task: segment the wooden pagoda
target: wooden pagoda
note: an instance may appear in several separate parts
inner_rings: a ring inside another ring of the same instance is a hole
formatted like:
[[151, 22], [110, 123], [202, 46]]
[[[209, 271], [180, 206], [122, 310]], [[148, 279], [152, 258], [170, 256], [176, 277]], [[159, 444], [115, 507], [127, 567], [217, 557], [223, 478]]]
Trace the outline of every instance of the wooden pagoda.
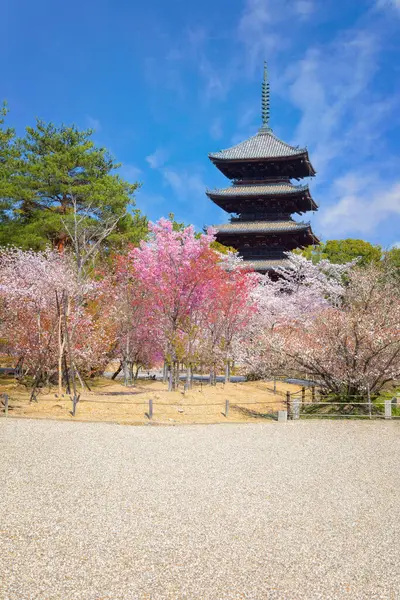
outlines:
[[307, 149], [288, 145], [275, 136], [269, 125], [269, 89], [266, 66], [264, 63], [264, 79], [262, 85], [262, 125], [257, 134], [233, 147], [209, 155], [210, 160], [232, 182], [230, 186], [223, 189], [207, 190], [206, 194], [214, 203], [232, 215], [229, 223], [216, 226], [218, 242], [235, 248], [249, 265], [257, 271], [263, 273], [273, 270], [276, 266], [284, 266], [286, 261], [285, 252], [317, 243], [319, 241], [313, 233], [309, 223], [296, 221], [292, 218], [293, 214], [301, 214], [319, 209], [311, 196], [308, 185], [294, 185], [291, 181], [315, 176], [315, 172], [309, 158]]

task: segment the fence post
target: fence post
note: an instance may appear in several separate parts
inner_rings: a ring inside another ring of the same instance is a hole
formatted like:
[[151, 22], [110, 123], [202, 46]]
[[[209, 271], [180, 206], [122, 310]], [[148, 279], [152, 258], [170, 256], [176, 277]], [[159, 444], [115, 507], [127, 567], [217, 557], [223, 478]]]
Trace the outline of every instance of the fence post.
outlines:
[[153, 417], [153, 400], [151, 399], [149, 399], [149, 405], [148, 414], [150, 421]]
[[76, 415], [76, 411], [77, 403], [79, 402], [80, 396], [81, 395], [75, 395], [74, 393], [72, 400], [72, 416], [74, 416]]
[[316, 402], [315, 401], [315, 386], [312, 386], [312, 403]]
[[302, 393], [301, 397], [302, 399], [302, 403], [305, 403], [305, 399], [306, 393], [305, 386], [303, 386], [302, 389]]
[[367, 385], [367, 393], [368, 401], [369, 417], [371, 420], [372, 416], [372, 406], [371, 402], [370, 387], [368, 383]]
[[391, 419], [392, 417], [392, 400], [385, 400], [385, 419]]
[[278, 413], [278, 422], [286, 422], [287, 420], [288, 415], [287, 410], [279, 410]]
[[229, 400], [226, 400], [225, 403], [225, 417], [227, 417], [229, 412]]
[[294, 399], [293, 402], [293, 419], [299, 419], [300, 417], [300, 409], [301, 403], [299, 399]]
[[290, 400], [291, 400], [290, 396], [290, 392], [288, 390], [286, 393], [286, 398], [287, 414], [287, 418], [290, 418]]
[[5, 409], [4, 407], [5, 417], [9, 416], [8, 415], [9, 397], [7, 393], [3, 394], [4, 399], [4, 403]]

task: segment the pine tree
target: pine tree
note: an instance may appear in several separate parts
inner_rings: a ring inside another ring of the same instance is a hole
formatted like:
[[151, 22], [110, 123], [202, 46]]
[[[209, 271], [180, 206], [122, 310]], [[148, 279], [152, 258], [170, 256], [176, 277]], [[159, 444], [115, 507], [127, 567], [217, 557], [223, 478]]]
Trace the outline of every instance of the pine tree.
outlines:
[[[125, 182], [116, 172], [119, 166], [104, 148], [96, 147], [92, 139], [92, 130], [81, 131], [75, 126], [56, 125], [37, 120], [36, 127], [27, 127], [25, 137], [13, 144], [20, 156], [13, 157], [12, 190], [9, 184], [2, 185], [0, 196], [7, 203], [0, 222], [0, 244], [13, 244], [22, 248], [42, 249], [49, 245], [61, 249], [69, 244], [67, 231], [77, 213], [85, 219], [85, 224], [89, 229], [103, 223], [118, 222], [104, 245], [106, 250], [119, 249], [128, 243], [137, 243], [147, 234], [147, 220], [138, 210], [134, 210], [134, 193], [139, 184]], [[4, 129], [6, 149], [11, 147], [13, 143], [13, 131]]]
[[12, 174], [15, 167], [15, 161], [18, 155], [18, 150], [15, 141], [15, 130], [5, 126], [5, 121], [8, 111], [7, 105], [4, 103], [0, 109], [0, 222], [6, 222], [9, 218], [12, 205], [13, 188], [12, 181]]

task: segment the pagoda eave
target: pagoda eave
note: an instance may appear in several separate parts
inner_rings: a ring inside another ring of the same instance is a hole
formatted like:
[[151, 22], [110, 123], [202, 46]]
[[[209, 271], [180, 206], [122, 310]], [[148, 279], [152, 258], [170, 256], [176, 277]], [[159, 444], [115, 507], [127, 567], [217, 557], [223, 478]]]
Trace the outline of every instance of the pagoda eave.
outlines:
[[216, 235], [216, 239], [219, 243], [236, 248], [239, 252], [247, 247], [258, 247], [267, 246], [270, 248], [281, 248], [286, 251], [291, 251], [297, 248], [304, 248], [308, 246], [318, 244], [319, 240], [313, 233], [310, 226], [302, 231], [294, 231], [290, 232], [280, 231], [267, 233], [265, 232], [241, 232], [217, 231]]
[[224, 195], [207, 191], [206, 194], [215, 204], [227, 212], [240, 214], [241, 213], [264, 210], [264, 212], [273, 212], [278, 206], [281, 213], [284, 206], [290, 207], [290, 212], [301, 214], [305, 212], [318, 210], [318, 206], [313, 199], [308, 190], [287, 194], [278, 194], [269, 196], [265, 195], [255, 196], [257, 195]]
[[209, 156], [211, 161], [224, 175], [230, 179], [247, 179], [260, 180], [269, 177], [288, 177], [292, 179], [301, 179], [304, 177], [311, 177], [315, 176], [316, 172], [313, 167], [306, 152], [297, 156], [285, 157], [258, 158], [242, 160], [243, 159], [222, 159]]

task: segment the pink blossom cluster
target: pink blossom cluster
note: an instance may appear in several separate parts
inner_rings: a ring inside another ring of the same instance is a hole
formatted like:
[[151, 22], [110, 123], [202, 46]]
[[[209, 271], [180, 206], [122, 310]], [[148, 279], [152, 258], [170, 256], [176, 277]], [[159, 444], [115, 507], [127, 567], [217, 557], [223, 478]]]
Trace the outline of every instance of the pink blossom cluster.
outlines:
[[367, 388], [378, 391], [385, 382], [400, 376], [400, 302], [397, 288], [378, 266], [359, 269], [354, 262], [338, 266], [323, 260], [316, 265], [299, 255], [289, 253], [287, 266], [278, 270], [279, 277], [260, 276], [250, 271], [236, 254], [221, 255], [212, 249], [213, 230], [197, 235], [192, 226], [176, 231], [170, 221], [163, 219], [150, 226], [149, 240], [117, 257], [92, 279], [82, 280], [72, 256], [49, 250], [38, 253], [7, 248], [0, 252], [0, 335], [9, 353], [24, 364], [24, 370], [34, 375], [39, 371], [50, 376], [58, 373], [60, 386], [65, 360], [84, 375], [102, 371], [111, 358], [119, 358], [127, 382], [132, 379], [133, 369], [168, 366], [170, 390], [177, 386], [179, 365], [186, 365], [188, 386], [194, 369], [208, 371], [215, 382], [216, 373], [224, 369], [228, 380], [232, 364], [260, 377], [293, 372], [308, 376], [337, 394], [357, 395]]

